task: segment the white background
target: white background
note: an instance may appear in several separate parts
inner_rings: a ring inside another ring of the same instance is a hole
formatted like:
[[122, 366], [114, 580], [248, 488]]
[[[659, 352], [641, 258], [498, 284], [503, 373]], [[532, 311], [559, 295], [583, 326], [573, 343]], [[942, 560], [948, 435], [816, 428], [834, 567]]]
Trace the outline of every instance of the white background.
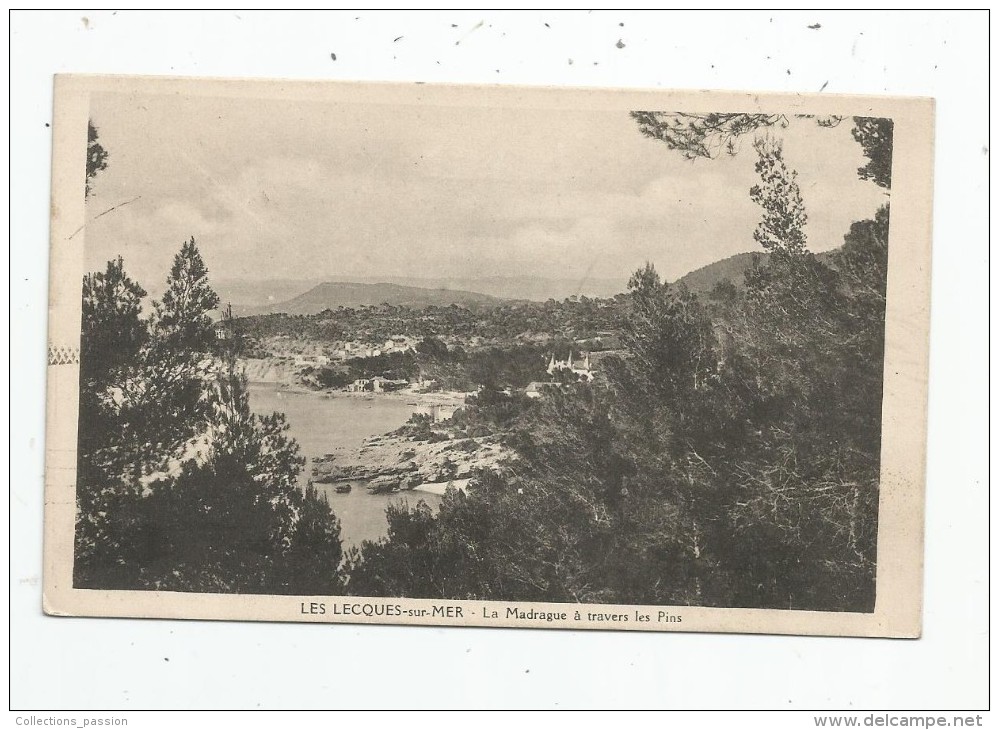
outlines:
[[[11, 412], [11, 707], [22, 710], [181, 708], [495, 707], [743, 708], [868, 710], [983, 709], [987, 704], [988, 612], [987, 408], [988, 204], [988, 15], [979, 13], [848, 13], [824, 11], [735, 13], [442, 11], [430, 13], [361, 11], [314, 14], [229, 11], [206, 14], [78, 11], [14, 14], [11, 20]], [[935, 96], [938, 103], [924, 637], [919, 641], [758, 636], [339, 626], [49, 618], [40, 609], [49, 170], [52, 73], [119, 73], [657, 88], [701, 88]]]

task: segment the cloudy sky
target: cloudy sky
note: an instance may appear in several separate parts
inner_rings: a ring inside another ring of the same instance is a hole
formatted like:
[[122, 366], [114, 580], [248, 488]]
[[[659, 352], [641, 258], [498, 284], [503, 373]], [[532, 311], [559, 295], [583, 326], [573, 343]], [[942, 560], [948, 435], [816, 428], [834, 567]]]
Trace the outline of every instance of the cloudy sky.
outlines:
[[[754, 153], [748, 139], [738, 157], [689, 162], [659, 143], [642, 137], [626, 112], [342, 104], [105, 93], [92, 97], [91, 116], [110, 155], [107, 169], [98, 175], [88, 205], [87, 266], [93, 270], [120, 253], [133, 276], [154, 292], [182, 242], [194, 235], [216, 280], [253, 280], [391, 276], [468, 278], [530, 275], [548, 278], [625, 278], [648, 260], [670, 279], [729, 255], [756, 249], [751, 235], [760, 214], [747, 195], [755, 180]], [[855, 170], [865, 162], [847, 124], [828, 130], [802, 119], [779, 133], [785, 140], [785, 159], [797, 169], [809, 217], [808, 240], [814, 252], [836, 247], [852, 221], [871, 216], [885, 196], [873, 183], [859, 181]], [[133, 199], [129, 204], [95, 219], [108, 208]]]

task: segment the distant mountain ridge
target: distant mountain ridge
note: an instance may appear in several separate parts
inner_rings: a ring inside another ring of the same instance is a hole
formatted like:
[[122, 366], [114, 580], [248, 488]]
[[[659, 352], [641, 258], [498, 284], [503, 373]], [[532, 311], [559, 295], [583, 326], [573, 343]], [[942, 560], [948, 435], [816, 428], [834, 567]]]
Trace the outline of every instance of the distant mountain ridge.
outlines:
[[[316, 314], [327, 308], [373, 306], [385, 303], [416, 308], [456, 305], [466, 307], [493, 306], [512, 301], [544, 301], [550, 298], [561, 300], [577, 293], [594, 298], [610, 298], [626, 290], [626, 279], [555, 280], [526, 276], [486, 277], [475, 279], [423, 279], [415, 277], [386, 277], [387, 281], [330, 281], [277, 279], [262, 282], [242, 281], [223, 282], [217, 288], [223, 303], [232, 302], [234, 312], [239, 316], [284, 312], [290, 314]], [[684, 285], [695, 294], [707, 294], [720, 281], [729, 280], [738, 288], [743, 288], [745, 274], [758, 259], [760, 266], [766, 266], [770, 255], [760, 251], [739, 253], [689, 272], [671, 283]], [[819, 260], [829, 265], [836, 250], [816, 254]]]
[[[506, 276], [465, 277], [384, 277], [381, 281], [422, 288], [457, 290], [475, 292], [503, 299], [542, 301], [550, 299], [560, 300], [575, 295], [597, 298], [612, 297], [626, 289], [627, 277], [615, 278], [601, 278], [591, 277], [555, 279], [528, 275], [510, 275]], [[374, 279], [348, 277], [347, 279], [371, 283]]]
[[[684, 285], [694, 294], [705, 294], [711, 291], [716, 284], [724, 280], [730, 280], [739, 290], [744, 287], [745, 275], [754, 265], [754, 261], [758, 261], [760, 266], [768, 266], [769, 254], [765, 252], [747, 252], [734, 255], [712, 263], [688, 273], [675, 281], [675, 285]], [[827, 265], [831, 265], [833, 257], [839, 249], [817, 253], [816, 258], [821, 262]]]
[[[611, 297], [625, 290], [627, 278], [595, 278], [591, 277], [556, 279], [526, 275], [508, 276], [462, 277], [414, 277], [393, 276], [363, 277], [347, 276], [339, 277], [334, 281], [353, 284], [392, 284], [420, 289], [443, 290], [481, 294], [501, 300], [518, 300], [545, 301], [549, 299], [561, 300], [573, 295], [601, 298]], [[225, 279], [215, 282], [215, 287], [223, 303], [232, 303], [234, 311], [241, 314], [268, 308], [278, 303], [284, 303], [328, 281], [322, 278], [300, 279], [278, 278], [265, 280]]]
[[491, 306], [501, 303], [501, 299], [480, 293], [448, 289], [433, 289], [385, 283], [324, 282], [287, 301], [271, 303], [263, 306], [246, 308], [243, 314], [260, 314], [279, 313], [309, 315], [340, 307], [376, 306], [382, 304], [420, 308], [431, 306], [449, 306], [453, 304], [464, 307]]
[[716, 284], [724, 280], [729, 280], [739, 288], [743, 286], [745, 273], [754, 266], [754, 261], [759, 261], [760, 265], [765, 265], [769, 256], [764, 252], [747, 252], [734, 255], [707, 265], [688, 273], [671, 283], [675, 285], [684, 285], [694, 294], [705, 294], [711, 291]]

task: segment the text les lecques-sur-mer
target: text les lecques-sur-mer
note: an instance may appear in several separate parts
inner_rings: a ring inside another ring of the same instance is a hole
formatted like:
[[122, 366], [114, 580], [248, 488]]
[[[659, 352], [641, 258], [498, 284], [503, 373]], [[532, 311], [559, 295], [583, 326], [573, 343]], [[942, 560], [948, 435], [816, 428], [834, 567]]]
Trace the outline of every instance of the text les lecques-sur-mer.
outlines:
[[429, 608], [405, 608], [399, 604], [389, 604], [362, 602], [349, 603], [345, 602], [332, 603], [320, 602], [300, 602], [300, 614], [309, 615], [354, 616], [381, 617], [426, 617], [449, 618], [464, 618], [463, 608], [459, 606], [447, 605], [435, 605]]

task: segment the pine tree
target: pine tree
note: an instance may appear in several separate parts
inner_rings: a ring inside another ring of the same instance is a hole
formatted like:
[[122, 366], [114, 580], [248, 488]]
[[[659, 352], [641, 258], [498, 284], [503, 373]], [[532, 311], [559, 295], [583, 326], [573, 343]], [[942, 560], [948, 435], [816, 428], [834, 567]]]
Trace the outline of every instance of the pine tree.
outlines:
[[798, 184], [796, 171], [789, 169], [783, 159], [783, 145], [778, 139], [760, 138], [753, 144], [759, 156], [755, 168], [762, 181], [750, 189], [750, 198], [763, 208], [763, 215], [754, 234], [754, 238], [767, 252], [778, 252], [794, 255], [803, 253], [806, 249], [806, 237], [804, 231], [807, 217]]
[[80, 387], [77, 463], [77, 520], [74, 574], [78, 585], [87, 585], [97, 574], [115, 581], [122, 552], [122, 532], [119, 528], [137, 499], [137, 492], [122, 476], [133, 460], [135, 440], [123, 437], [128, 431], [128, 420], [114, 394], [127, 392], [132, 375], [140, 366], [144, 346], [148, 339], [148, 325], [141, 317], [141, 301], [147, 292], [124, 272], [122, 257], [107, 263], [106, 271], [86, 274], [83, 280]]
[[682, 287], [673, 287], [662, 281], [652, 265], [647, 265], [631, 276], [628, 286], [631, 297], [631, 310], [623, 325], [623, 339], [627, 346], [643, 364], [643, 368], [656, 388], [666, 394], [668, 399], [675, 398], [680, 391], [701, 386], [714, 366], [713, 337], [708, 318], [694, 295]]
[[85, 197], [88, 197], [92, 191], [91, 182], [98, 172], [105, 170], [107, 166], [108, 153], [100, 143], [97, 128], [93, 125], [92, 121], [88, 121], [88, 140], [86, 170]]
[[218, 306], [219, 298], [208, 282], [208, 270], [192, 237], [182, 248], [175, 258], [167, 282], [167, 290], [160, 301], [154, 304], [154, 333], [162, 346], [171, 351], [204, 352], [212, 348], [214, 341], [214, 326], [208, 313]]
[[109, 261], [105, 272], [94, 272], [84, 276], [83, 289], [81, 345], [81, 377], [86, 378], [98, 377], [112, 369], [132, 361], [148, 338], [147, 326], [141, 319], [141, 300], [146, 294], [145, 290], [124, 272], [123, 260], [120, 256], [115, 260]]
[[864, 180], [870, 180], [889, 191], [891, 187], [891, 173], [893, 142], [893, 120], [884, 118], [855, 117], [855, 126], [851, 133], [855, 140], [860, 143], [868, 160], [866, 164], [858, 169], [858, 176]]
[[308, 595], [328, 595], [342, 592], [337, 572], [343, 555], [339, 520], [335, 517], [325, 494], [319, 494], [315, 486], [310, 485], [304, 493], [296, 522], [292, 532], [290, 547], [285, 556], [280, 575], [281, 586], [276, 588], [290, 593]]

